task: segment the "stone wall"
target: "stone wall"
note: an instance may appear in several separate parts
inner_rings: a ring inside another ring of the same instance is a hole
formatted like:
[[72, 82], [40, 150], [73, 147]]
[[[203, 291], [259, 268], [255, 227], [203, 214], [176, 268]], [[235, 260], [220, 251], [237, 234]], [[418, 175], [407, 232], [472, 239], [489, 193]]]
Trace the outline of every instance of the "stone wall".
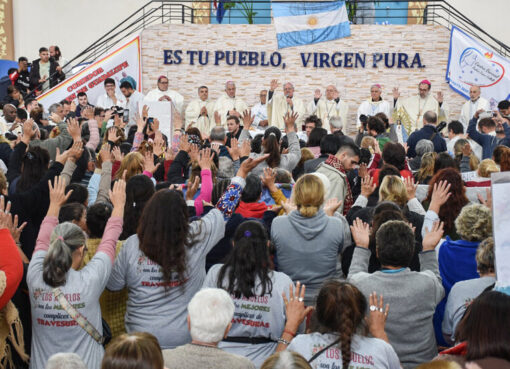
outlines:
[[[419, 81], [426, 78], [432, 82], [432, 94], [442, 90], [450, 110], [450, 119], [457, 118], [464, 99], [445, 84], [445, 77], [449, 47], [449, 31], [442, 26], [428, 25], [352, 25], [351, 30], [352, 37], [316, 44], [277, 50], [275, 30], [272, 25], [196, 25], [158, 25], [145, 29], [142, 34], [143, 89], [145, 93], [156, 86], [156, 80], [159, 75], [168, 75], [171, 88], [178, 90], [187, 102], [197, 97], [197, 86], [208, 85], [211, 99], [215, 99], [222, 93], [226, 80], [235, 80], [237, 85], [237, 96], [242, 97], [250, 106], [258, 102], [259, 89], [268, 88], [271, 79], [277, 79], [281, 82], [290, 81], [295, 85], [295, 95], [309, 102], [316, 88], [321, 88], [324, 95], [325, 85], [337, 84], [342, 98], [349, 102], [349, 132], [354, 131], [356, 111], [360, 103], [369, 97], [369, 87], [376, 82], [384, 86], [383, 98], [392, 101], [392, 87], [399, 87], [402, 97], [417, 93]], [[278, 67], [226, 65], [225, 60], [214, 66], [214, 52], [227, 51], [256, 51], [261, 58], [261, 52], [265, 52], [266, 58], [276, 50], [282, 55], [282, 64]], [[304, 68], [301, 53], [338, 53], [366, 53], [366, 67], [340, 68], [331, 67], [313, 68], [313, 54], [308, 67]], [[405, 53], [409, 55], [409, 67], [415, 54], [419, 52], [424, 68], [419, 68], [417, 63], [411, 68], [386, 68], [383, 60], [374, 68], [372, 64], [373, 53], [389, 53], [390, 62], [393, 53]], [[190, 65], [187, 51], [191, 50], [210, 51], [208, 65], [200, 65], [195, 59], [195, 65]], [[183, 50], [182, 64], [164, 64], [164, 50]]]

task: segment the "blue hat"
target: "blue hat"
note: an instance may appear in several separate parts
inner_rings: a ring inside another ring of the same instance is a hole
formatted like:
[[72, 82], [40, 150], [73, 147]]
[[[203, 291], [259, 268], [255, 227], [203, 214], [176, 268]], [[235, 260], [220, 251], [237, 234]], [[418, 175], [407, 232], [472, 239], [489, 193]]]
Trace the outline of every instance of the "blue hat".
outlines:
[[136, 81], [130, 76], [129, 76], [122, 78], [120, 81], [121, 85], [124, 82], [128, 82], [132, 87], [132, 88], [136, 90]]

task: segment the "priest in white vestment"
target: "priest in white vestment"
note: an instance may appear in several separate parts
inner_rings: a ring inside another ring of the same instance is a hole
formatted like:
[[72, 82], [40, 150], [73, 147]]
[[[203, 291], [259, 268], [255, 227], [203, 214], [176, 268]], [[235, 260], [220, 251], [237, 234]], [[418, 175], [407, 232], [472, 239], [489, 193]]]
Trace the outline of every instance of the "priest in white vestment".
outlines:
[[324, 127], [328, 127], [331, 117], [340, 117], [342, 122], [342, 132], [346, 133], [348, 122], [348, 103], [340, 99], [338, 90], [333, 84], [326, 87], [325, 99], [322, 95], [319, 89], [316, 90], [314, 96], [314, 100], [309, 103], [308, 108], [308, 113], [317, 115], [321, 120]]
[[188, 105], [185, 112], [186, 129], [191, 126], [198, 128], [202, 134], [209, 135], [212, 128], [216, 125], [214, 121], [214, 102], [208, 99], [208, 87], [204, 86], [200, 86], [198, 89], [199, 98], [191, 101]]
[[241, 99], [236, 96], [236, 87], [234, 81], [226, 81], [225, 94], [220, 97], [215, 103], [214, 108], [214, 112], [218, 112], [221, 118], [221, 125], [226, 127], [227, 117], [231, 115], [242, 119], [242, 115], [245, 110], [248, 110], [248, 105]]
[[294, 86], [289, 82], [285, 83], [283, 87], [283, 94], [275, 94], [278, 84], [278, 80], [272, 80], [270, 86], [268, 93], [267, 113], [270, 126], [274, 126], [282, 130], [285, 129], [284, 116], [288, 113], [297, 113], [298, 115], [295, 123], [298, 130], [302, 130], [302, 125], [304, 121], [306, 113], [306, 109], [302, 100], [294, 96]]
[[438, 121], [447, 121], [448, 117], [448, 113], [444, 103], [443, 105], [443, 96], [442, 92], [437, 92], [437, 99], [432, 96], [430, 92], [431, 88], [431, 84], [429, 80], [424, 80], [419, 83], [419, 94], [405, 99], [400, 99], [400, 94], [397, 87], [393, 89], [394, 105], [393, 117], [395, 122], [400, 120], [409, 135], [416, 130], [423, 128], [423, 116], [426, 111], [434, 111], [438, 116]]
[[383, 100], [382, 96], [382, 88], [380, 84], [375, 84], [371, 86], [370, 93], [372, 97], [362, 102], [358, 109], [357, 114], [357, 128], [361, 127], [361, 122], [359, 118], [361, 115], [370, 116], [374, 116], [379, 113], [383, 113], [387, 116], [388, 120], [392, 115], [391, 106], [389, 102]]
[[268, 126], [267, 103], [267, 90], [261, 90], [259, 95], [260, 101], [259, 103], [253, 106], [251, 110], [251, 114], [254, 118], [252, 126], [261, 130], [265, 130]]
[[172, 102], [175, 108], [179, 114], [182, 114], [184, 101], [184, 97], [176, 91], [169, 89], [169, 82], [168, 78], [164, 76], [159, 76], [157, 83], [157, 88], [150, 91], [146, 94], [144, 101], [167, 101]]
[[470, 100], [463, 104], [460, 115], [459, 120], [464, 126], [464, 132], [467, 132], [467, 128], [471, 119], [478, 110], [482, 109], [486, 111], [490, 111], [490, 105], [489, 101], [480, 96], [481, 94], [481, 90], [479, 86], [470, 86]]

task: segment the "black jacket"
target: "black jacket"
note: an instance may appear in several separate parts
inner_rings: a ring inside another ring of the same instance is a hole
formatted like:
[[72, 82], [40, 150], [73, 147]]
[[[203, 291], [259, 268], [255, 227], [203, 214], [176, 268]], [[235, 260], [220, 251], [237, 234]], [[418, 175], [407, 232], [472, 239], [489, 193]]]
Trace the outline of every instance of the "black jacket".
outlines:
[[[52, 58], [49, 59], [50, 65], [50, 74], [49, 76], [50, 88], [54, 87], [65, 79], [65, 74], [62, 72], [57, 72], [56, 68], [60, 65]], [[37, 88], [40, 85], [39, 80], [41, 79], [40, 70], [40, 59], [38, 59], [33, 61], [30, 73], [30, 88], [33, 89]]]
[[419, 130], [412, 133], [409, 137], [407, 141], [408, 149], [407, 156], [410, 158], [414, 158], [416, 155], [415, 149], [418, 142], [423, 139], [429, 140], [433, 142], [434, 146], [434, 151], [438, 153], [447, 151], [446, 141], [444, 140], [439, 132], [437, 132], [436, 127], [432, 125], [426, 125]]

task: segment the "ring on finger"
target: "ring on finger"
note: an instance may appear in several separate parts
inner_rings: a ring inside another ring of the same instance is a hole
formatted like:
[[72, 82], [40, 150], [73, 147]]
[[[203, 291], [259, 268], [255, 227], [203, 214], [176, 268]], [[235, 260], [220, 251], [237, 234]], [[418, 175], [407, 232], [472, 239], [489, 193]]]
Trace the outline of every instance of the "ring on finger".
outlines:
[[383, 308], [379, 308], [379, 312], [383, 313], [384, 312]]
[[377, 311], [378, 310], [377, 306], [373, 305], [370, 306], [370, 311]]
[[299, 302], [303, 302], [304, 300], [304, 298], [300, 297], [298, 299]]

